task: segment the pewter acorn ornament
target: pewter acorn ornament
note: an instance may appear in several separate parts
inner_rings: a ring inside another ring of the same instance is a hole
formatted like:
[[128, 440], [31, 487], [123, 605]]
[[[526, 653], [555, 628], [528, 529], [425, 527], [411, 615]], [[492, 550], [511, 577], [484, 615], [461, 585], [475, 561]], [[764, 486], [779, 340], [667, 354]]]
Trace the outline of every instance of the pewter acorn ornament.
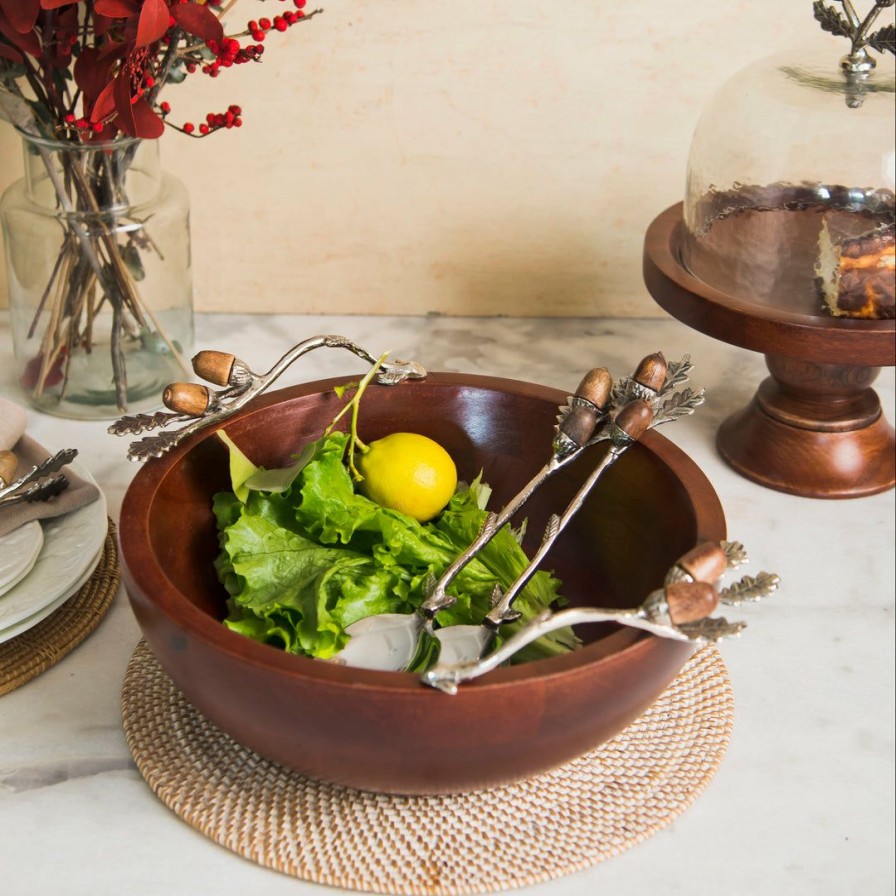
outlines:
[[320, 335], [304, 340], [285, 353], [266, 374], [257, 374], [243, 361], [232, 354], [214, 350], [200, 351], [192, 360], [193, 371], [201, 378], [222, 388], [214, 390], [202, 384], [190, 383], [173, 383], [165, 388], [162, 398], [168, 411], [122, 417], [107, 429], [110, 434], [120, 436], [138, 434], [180, 423], [185, 425], [178, 429], [166, 431], [132, 442], [128, 450], [128, 460], [142, 461], [163, 456], [190, 435], [228, 418], [272, 385], [290, 365], [308, 352], [321, 348], [339, 348], [348, 350], [372, 365], [379, 363], [374, 380], [383, 385], [394, 385], [409, 379], [420, 379], [426, 376], [426, 370], [418, 363], [386, 358], [378, 359], [347, 337], [336, 335]]

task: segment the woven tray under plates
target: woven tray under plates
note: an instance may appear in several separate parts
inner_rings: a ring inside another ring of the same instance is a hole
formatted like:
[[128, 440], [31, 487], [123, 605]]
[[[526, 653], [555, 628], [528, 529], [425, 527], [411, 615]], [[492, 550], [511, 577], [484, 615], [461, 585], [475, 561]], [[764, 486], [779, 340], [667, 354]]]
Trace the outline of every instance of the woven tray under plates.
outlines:
[[107, 533], [97, 567], [84, 585], [61, 606], [32, 628], [0, 645], [0, 695], [11, 692], [56, 664], [90, 635], [105, 616], [118, 590], [121, 575], [119, 567], [115, 524], [109, 519]]
[[259, 757], [216, 728], [186, 701], [163, 671], [144, 642], [139, 643], [129, 663], [121, 696], [124, 731], [138, 769], [158, 797], [182, 819], [214, 841], [257, 863], [307, 881], [376, 893], [448, 896], [493, 892], [559, 877], [612, 857], [662, 829], [694, 802], [717, 770], [728, 745], [733, 718], [732, 687], [718, 649], [708, 646], [695, 654], [667, 690], [645, 714], [605, 745], [551, 772], [509, 786], [453, 796], [401, 797], [357, 791], [310, 779]]

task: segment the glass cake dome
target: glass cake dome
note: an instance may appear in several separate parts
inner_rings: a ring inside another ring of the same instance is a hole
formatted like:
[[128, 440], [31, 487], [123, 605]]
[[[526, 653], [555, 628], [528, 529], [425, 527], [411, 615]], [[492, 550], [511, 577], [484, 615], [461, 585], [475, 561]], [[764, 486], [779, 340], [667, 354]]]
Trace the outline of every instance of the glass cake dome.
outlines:
[[729, 80], [709, 103], [695, 128], [688, 163], [680, 260], [690, 273], [716, 290], [740, 300], [810, 316], [881, 319], [894, 317], [894, 130], [896, 105], [893, 56], [873, 58], [864, 52], [843, 58], [843, 46], [827, 39], [823, 44], [758, 60]]

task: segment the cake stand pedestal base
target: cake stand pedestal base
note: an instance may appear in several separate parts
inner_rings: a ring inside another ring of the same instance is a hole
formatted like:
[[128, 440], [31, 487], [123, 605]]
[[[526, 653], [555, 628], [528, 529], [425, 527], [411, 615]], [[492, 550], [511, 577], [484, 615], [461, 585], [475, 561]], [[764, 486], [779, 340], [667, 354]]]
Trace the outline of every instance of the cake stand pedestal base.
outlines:
[[717, 432], [717, 447], [724, 460], [744, 477], [770, 488], [796, 495], [819, 498], [848, 498], [865, 496], [892, 489], [896, 480], [896, 434], [882, 414], [879, 398], [870, 386], [879, 372], [878, 368], [818, 363], [775, 355], [765, 355], [771, 376], [762, 382], [750, 405], [726, 419]]

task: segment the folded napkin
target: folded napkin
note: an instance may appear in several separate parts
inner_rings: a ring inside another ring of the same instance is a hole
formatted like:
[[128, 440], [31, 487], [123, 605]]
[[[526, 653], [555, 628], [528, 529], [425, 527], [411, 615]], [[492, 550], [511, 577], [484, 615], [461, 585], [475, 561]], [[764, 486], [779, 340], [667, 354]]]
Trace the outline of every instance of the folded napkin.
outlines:
[[[69, 487], [60, 494], [46, 501], [22, 502], [0, 509], [0, 537], [32, 520], [49, 518], [68, 513], [97, 499], [100, 493], [95, 486], [74, 474], [70, 467], [63, 467], [61, 471], [69, 481]], [[37, 442], [25, 434], [27, 419], [25, 411], [15, 404], [0, 397], [0, 449], [10, 449], [16, 455], [18, 463], [16, 480], [49, 457], [50, 453]]]

